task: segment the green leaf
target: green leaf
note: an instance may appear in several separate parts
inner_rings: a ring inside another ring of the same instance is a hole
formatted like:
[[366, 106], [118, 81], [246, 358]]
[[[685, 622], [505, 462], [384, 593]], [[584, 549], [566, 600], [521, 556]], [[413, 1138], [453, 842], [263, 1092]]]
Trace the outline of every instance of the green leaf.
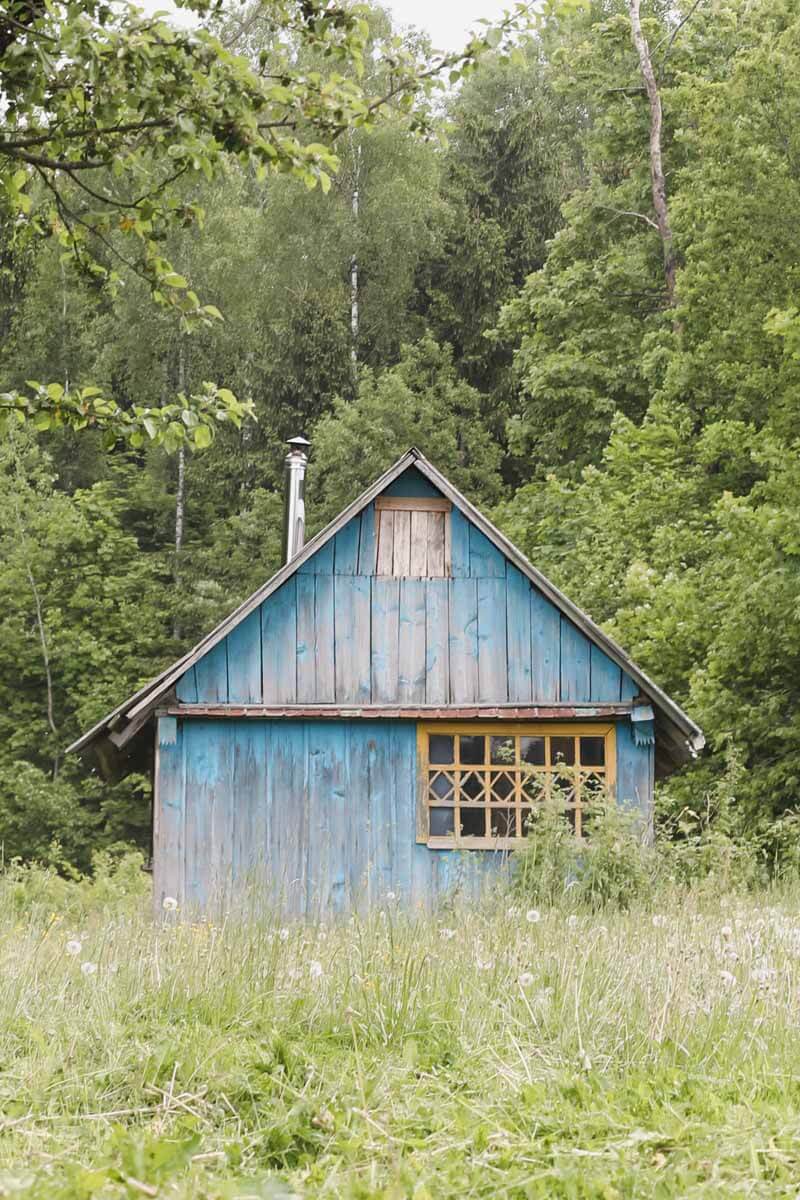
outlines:
[[213, 435], [211, 429], [206, 425], [201, 424], [197, 426], [193, 433], [193, 439], [195, 446], [199, 449], [204, 449], [210, 446], [213, 440]]

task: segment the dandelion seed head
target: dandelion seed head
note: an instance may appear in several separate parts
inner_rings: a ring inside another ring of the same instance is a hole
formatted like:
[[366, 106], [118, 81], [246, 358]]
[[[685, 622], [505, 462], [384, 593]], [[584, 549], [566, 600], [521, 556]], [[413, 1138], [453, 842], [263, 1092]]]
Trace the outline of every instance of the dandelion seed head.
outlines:
[[541, 919], [541, 912], [537, 909], [529, 909], [526, 913], [526, 921], [531, 924], [538, 923]]
[[65, 946], [65, 953], [70, 956], [74, 957], [80, 954], [82, 949], [82, 943], [76, 939], [69, 939]]
[[568, 928], [573, 929], [577, 927], [578, 923], [578, 917], [574, 914], [570, 914], [566, 920], [566, 924]]
[[162, 908], [166, 911], [176, 911], [178, 907], [178, 902], [176, 898], [171, 896], [164, 896], [162, 903]]
[[666, 926], [667, 921], [665, 916], [661, 914], [655, 914], [652, 918], [652, 923], [653, 927], [657, 928], [661, 928]]
[[287, 928], [282, 928], [278, 934], [279, 940], [282, 942], [286, 942], [289, 936], [289, 932]]
[[312, 978], [321, 978], [323, 974], [323, 968], [321, 962], [314, 960], [309, 963], [309, 972]]
[[523, 989], [530, 987], [534, 981], [534, 975], [530, 972], [524, 972], [520, 974], [518, 982]]
[[93, 975], [97, 972], [97, 964], [87, 961], [82, 963], [80, 969], [82, 974], [87, 977]]
[[440, 937], [445, 940], [449, 940], [455, 937], [456, 932], [453, 928], [442, 927], [439, 931]]

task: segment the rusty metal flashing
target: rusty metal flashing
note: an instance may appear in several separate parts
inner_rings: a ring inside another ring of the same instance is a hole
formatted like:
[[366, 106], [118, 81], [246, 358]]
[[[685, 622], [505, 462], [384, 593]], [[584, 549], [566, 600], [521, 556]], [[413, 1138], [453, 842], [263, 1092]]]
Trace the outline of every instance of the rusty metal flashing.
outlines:
[[629, 716], [633, 706], [629, 703], [601, 703], [582, 705], [554, 703], [546, 705], [425, 705], [409, 706], [387, 705], [300, 705], [174, 704], [157, 710], [156, 716], [185, 717], [242, 718], [299, 718], [370, 719], [393, 718], [397, 719], [534, 720], [582, 719], [587, 720]]

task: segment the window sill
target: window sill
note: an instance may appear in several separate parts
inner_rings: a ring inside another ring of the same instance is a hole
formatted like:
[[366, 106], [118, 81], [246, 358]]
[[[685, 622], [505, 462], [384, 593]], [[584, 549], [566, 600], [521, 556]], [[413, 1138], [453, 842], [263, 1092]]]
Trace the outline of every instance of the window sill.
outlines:
[[423, 837], [418, 839], [418, 844], [426, 845], [431, 850], [509, 850], [518, 849], [526, 845], [527, 838], [493, 837], [480, 837], [457, 839], [450, 837]]

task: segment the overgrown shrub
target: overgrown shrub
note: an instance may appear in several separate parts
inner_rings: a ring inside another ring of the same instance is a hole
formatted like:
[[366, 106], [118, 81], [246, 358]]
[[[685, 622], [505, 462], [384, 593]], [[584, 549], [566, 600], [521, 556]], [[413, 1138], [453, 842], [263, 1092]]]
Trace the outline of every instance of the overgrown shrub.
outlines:
[[585, 810], [584, 818], [591, 836], [575, 839], [565, 818], [562, 801], [556, 799], [539, 807], [530, 826], [526, 845], [515, 857], [512, 887], [528, 900], [547, 906], [564, 905], [597, 909], [610, 905], [620, 908], [650, 900], [659, 882], [659, 862], [657, 853], [648, 843], [640, 812], [618, 806], [611, 800], [604, 799]]

